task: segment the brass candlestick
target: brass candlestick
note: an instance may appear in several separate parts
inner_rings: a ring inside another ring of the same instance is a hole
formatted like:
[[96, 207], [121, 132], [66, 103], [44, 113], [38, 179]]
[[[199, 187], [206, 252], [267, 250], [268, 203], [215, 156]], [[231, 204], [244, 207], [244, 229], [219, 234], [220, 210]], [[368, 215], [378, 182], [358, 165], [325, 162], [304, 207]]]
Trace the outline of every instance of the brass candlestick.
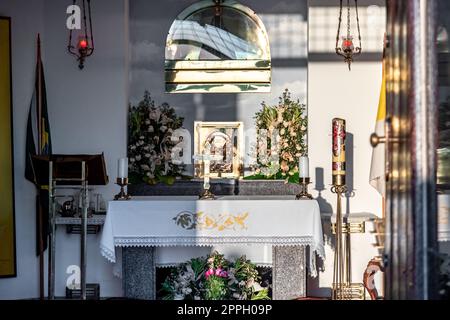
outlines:
[[300, 184], [301, 188], [300, 192], [296, 197], [297, 200], [311, 200], [313, 199], [312, 195], [308, 193], [308, 186], [311, 182], [309, 177], [301, 177], [300, 180]]
[[206, 189], [200, 194], [199, 199], [202, 200], [215, 200], [215, 195], [208, 189]]
[[120, 186], [121, 188], [120, 192], [116, 195], [115, 194], [114, 200], [130, 200], [131, 198], [131, 196], [125, 192], [125, 188], [128, 184], [128, 178], [117, 178], [116, 184]]
[[210, 161], [219, 161], [223, 159], [224, 156], [211, 154], [211, 144], [206, 141], [202, 155], [194, 155], [194, 160], [203, 162], [203, 176], [204, 180], [203, 187], [203, 192], [199, 196], [199, 200], [215, 200], [215, 196], [210, 190]]

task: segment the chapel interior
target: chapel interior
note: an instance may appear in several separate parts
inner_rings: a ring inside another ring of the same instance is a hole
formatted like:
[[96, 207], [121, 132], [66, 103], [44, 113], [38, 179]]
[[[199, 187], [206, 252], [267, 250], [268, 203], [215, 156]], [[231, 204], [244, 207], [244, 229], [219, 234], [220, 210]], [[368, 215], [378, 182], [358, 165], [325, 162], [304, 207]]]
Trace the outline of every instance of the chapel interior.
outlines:
[[122, 299], [159, 300], [450, 300], [450, 3], [442, 0], [4, 0], [0, 1], [0, 300], [101, 300]]

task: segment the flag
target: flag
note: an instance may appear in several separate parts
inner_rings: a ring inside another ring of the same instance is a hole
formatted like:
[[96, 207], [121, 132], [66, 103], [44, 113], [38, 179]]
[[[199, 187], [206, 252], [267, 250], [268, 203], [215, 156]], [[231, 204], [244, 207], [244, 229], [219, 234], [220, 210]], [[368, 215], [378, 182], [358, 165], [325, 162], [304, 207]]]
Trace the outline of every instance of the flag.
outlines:
[[[373, 149], [370, 173], [370, 184], [384, 197], [386, 189], [385, 182], [385, 144], [379, 144]], [[375, 132], [380, 138], [385, 136], [386, 107], [386, 81], [384, 63], [384, 59], [383, 61], [382, 81], [380, 97], [378, 107], [378, 112], [376, 121]]]
[[38, 193], [36, 201], [37, 253], [39, 255], [47, 248], [48, 226], [48, 190], [43, 186], [39, 186], [34, 173], [32, 161], [32, 156], [37, 155], [49, 155], [52, 153], [50, 129], [47, 106], [46, 91], [43, 66], [41, 56], [40, 38], [38, 34], [37, 43], [37, 57], [35, 83], [28, 116], [26, 140], [26, 157], [25, 178], [35, 184], [38, 189]]

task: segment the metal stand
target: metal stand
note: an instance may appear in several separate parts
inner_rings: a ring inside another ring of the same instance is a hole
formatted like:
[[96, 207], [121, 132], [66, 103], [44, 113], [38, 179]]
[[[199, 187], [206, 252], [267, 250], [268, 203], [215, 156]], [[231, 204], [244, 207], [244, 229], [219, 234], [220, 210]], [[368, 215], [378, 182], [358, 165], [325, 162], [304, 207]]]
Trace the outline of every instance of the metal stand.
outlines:
[[48, 270], [48, 299], [52, 301], [55, 297], [55, 254], [56, 242], [55, 244], [56, 236], [56, 201], [54, 192], [55, 192], [56, 181], [54, 181], [53, 176], [53, 163], [51, 160], [49, 163], [49, 216], [50, 226], [49, 235]]
[[81, 236], [80, 259], [80, 281], [81, 299], [86, 300], [86, 272], [87, 250], [87, 217], [89, 204], [88, 195], [88, 185], [86, 167], [86, 161], [81, 161], [81, 177], [78, 179], [69, 178], [71, 179], [54, 178], [53, 162], [49, 161], [49, 217], [50, 223], [49, 242], [50, 248], [48, 256], [49, 261], [48, 274], [48, 299], [51, 300], [55, 299], [55, 263], [56, 241], [56, 195], [55, 193], [58, 188], [58, 183], [69, 183], [76, 182], [80, 183], [79, 189], [81, 193], [82, 202], [81, 213]]
[[299, 200], [311, 200], [313, 199], [312, 195], [308, 193], [308, 185], [311, 183], [310, 178], [300, 178], [300, 184], [301, 188], [300, 193], [296, 195], [296, 199]]
[[204, 189], [204, 191], [199, 195], [199, 199], [202, 200], [215, 200], [215, 195], [208, 189]]
[[131, 196], [125, 192], [125, 188], [128, 184], [128, 178], [117, 178], [117, 180], [116, 184], [120, 186], [121, 187], [120, 191], [116, 196], [115, 194], [114, 200], [130, 200], [131, 198]]
[[361, 300], [365, 299], [365, 289], [363, 284], [352, 283], [351, 252], [351, 247], [350, 242], [351, 232], [350, 225], [344, 224], [342, 213], [341, 198], [347, 191], [347, 187], [344, 185], [334, 185], [331, 190], [337, 195], [337, 207], [335, 229], [335, 245], [334, 268], [333, 280], [332, 299], [335, 300]]
[[334, 265], [333, 281], [332, 300], [344, 300], [344, 286], [347, 281], [344, 281], [344, 274], [348, 274], [345, 271], [342, 238], [342, 221], [341, 198], [342, 194], [346, 191], [346, 186], [336, 186], [336, 185], [332, 187], [332, 192], [337, 194], [337, 204], [336, 223], [336, 227]]

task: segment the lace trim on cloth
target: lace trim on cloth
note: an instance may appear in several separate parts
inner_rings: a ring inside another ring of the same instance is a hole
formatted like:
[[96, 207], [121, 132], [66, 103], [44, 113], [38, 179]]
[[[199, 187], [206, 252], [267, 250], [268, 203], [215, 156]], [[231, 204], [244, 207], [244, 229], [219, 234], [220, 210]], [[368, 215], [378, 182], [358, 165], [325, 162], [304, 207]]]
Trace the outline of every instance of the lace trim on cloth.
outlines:
[[[316, 262], [316, 254], [323, 262], [325, 259], [325, 253], [323, 244], [317, 243], [312, 236], [306, 236], [302, 237], [219, 237], [157, 237], [114, 237], [114, 243], [116, 247], [146, 247], [151, 246], [156, 247], [191, 246], [204, 246], [225, 245], [248, 244], [261, 244], [279, 246], [310, 246], [308, 270], [311, 277], [316, 278], [318, 274]], [[116, 256], [114, 251], [100, 244], [101, 254], [112, 263], [116, 263]]]
[[101, 244], [100, 245], [100, 249], [102, 256], [106, 258], [109, 262], [114, 263], [116, 263], [116, 259], [115, 252], [107, 247]]
[[[179, 264], [171, 263], [156, 263], [156, 267], [159, 268], [164, 268], [164, 269], [177, 267], [178, 265]], [[256, 263], [254, 264], [258, 267], [265, 268], [271, 268], [272, 266], [272, 264], [270, 263]]]
[[205, 236], [187, 237], [148, 237], [144, 236], [140, 237], [123, 237], [117, 236], [113, 238], [115, 246], [125, 247], [128, 246], [136, 247], [149, 246], [161, 247], [180, 246], [210, 246], [214, 245], [259, 244], [283, 246], [311, 245], [314, 241], [313, 237], [309, 236], [295, 237], [234, 237], [209, 237]]
[[439, 231], [438, 234], [438, 241], [443, 242], [450, 242], [450, 231]]

